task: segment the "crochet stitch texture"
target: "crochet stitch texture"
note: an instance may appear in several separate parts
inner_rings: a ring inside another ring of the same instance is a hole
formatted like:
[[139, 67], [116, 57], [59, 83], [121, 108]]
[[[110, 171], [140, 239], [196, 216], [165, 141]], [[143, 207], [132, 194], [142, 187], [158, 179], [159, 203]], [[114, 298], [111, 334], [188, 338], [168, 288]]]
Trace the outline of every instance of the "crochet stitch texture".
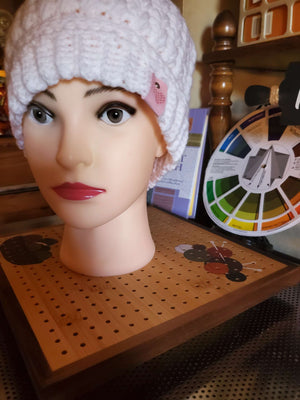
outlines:
[[26, 0], [17, 12], [7, 39], [5, 54], [10, 120], [13, 133], [20, 148], [24, 146], [22, 127], [22, 120], [28, 104], [36, 94], [64, 79], [80, 77], [88, 81], [97, 81], [113, 87], [122, 87], [131, 92], [140, 94], [144, 100], [147, 96], [152, 85], [153, 74], [167, 85], [166, 103], [162, 114], [157, 117], [167, 145], [167, 155], [156, 160], [148, 187], [153, 187], [158, 179], [166, 172], [174, 168], [182, 155], [188, 138], [188, 122], [189, 100], [196, 54], [194, 45], [185, 22], [176, 6], [169, 0]]

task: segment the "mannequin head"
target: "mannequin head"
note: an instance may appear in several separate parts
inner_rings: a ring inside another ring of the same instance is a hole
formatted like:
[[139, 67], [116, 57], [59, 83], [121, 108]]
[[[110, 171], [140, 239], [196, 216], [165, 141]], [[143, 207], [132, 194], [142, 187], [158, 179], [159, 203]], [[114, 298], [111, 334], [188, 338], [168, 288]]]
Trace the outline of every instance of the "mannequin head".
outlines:
[[[69, 225], [79, 228], [90, 228], [104, 224], [122, 213], [141, 197], [145, 200], [148, 183], [152, 172], [155, 159], [165, 154], [165, 144], [155, 113], [139, 95], [127, 92], [122, 89], [106, 87], [99, 83], [75, 78], [68, 81], [64, 80], [36, 95], [30, 103], [23, 119], [24, 151], [36, 180], [45, 198], [56, 213]], [[79, 184], [90, 186], [84, 189]]]
[[90, 275], [111, 275], [129, 272], [146, 264], [153, 257], [154, 247], [149, 228], [146, 210], [146, 192], [168, 171], [175, 167], [184, 150], [188, 136], [189, 97], [196, 54], [193, 43], [184, 20], [176, 6], [169, 0], [26, 0], [17, 12], [8, 35], [5, 54], [10, 121], [17, 143], [24, 151], [42, 193], [53, 209], [66, 222], [61, 248], [61, 260], [73, 270]]

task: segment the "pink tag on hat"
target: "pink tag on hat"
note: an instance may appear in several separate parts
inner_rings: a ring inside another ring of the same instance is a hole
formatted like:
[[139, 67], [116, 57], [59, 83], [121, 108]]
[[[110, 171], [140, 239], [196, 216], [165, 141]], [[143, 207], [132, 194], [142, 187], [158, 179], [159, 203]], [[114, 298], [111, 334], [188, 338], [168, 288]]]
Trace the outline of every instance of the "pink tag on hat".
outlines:
[[149, 92], [145, 98], [144, 99], [157, 115], [160, 116], [162, 115], [165, 109], [166, 104], [167, 92], [168, 88], [166, 84], [161, 80], [157, 78], [156, 78], [155, 74], [152, 74], [152, 79], [151, 86]]

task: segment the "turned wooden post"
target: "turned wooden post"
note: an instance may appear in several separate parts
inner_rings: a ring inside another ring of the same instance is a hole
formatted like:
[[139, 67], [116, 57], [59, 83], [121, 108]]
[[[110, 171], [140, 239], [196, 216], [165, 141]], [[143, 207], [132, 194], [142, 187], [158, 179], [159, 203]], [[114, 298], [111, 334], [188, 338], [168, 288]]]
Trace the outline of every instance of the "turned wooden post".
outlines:
[[[209, 120], [210, 134], [210, 142], [211, 152], [215, 149], [231, 126], [231, 111], [230, 107], [232, 103], [230, 99], [233, 87], [232, 81], [234, 61], [222, 61], [220, 56], [220, 62], [215, 62], [210, 64], [212, 69], [210, 83], [211, 98], [210, 105], [212, 107]], [[214, 52], [232, 49], [236, 33], [236, 28], [234, 18], [231, 12], [226, 10], [217, 15], [213, 25], [213, 38], [215, 41]]]

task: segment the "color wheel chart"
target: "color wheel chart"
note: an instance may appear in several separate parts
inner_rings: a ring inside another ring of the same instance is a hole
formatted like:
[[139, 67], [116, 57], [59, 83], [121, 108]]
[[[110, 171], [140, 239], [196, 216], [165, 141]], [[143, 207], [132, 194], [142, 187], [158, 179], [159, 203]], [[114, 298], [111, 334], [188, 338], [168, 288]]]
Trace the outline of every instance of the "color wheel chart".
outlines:
[[206, 210], [211, 219], [220, 227], [233, 233], [248, 236], [262, 236], [282, 231], [298, 223], [300, 219], [300, 126], [280, 126], [281, 109], [274, 106], [267, 106], [259, 109], [246, 116], [232, 128], [214, 152], [208, 164], [205, 176], [203, 197]]

